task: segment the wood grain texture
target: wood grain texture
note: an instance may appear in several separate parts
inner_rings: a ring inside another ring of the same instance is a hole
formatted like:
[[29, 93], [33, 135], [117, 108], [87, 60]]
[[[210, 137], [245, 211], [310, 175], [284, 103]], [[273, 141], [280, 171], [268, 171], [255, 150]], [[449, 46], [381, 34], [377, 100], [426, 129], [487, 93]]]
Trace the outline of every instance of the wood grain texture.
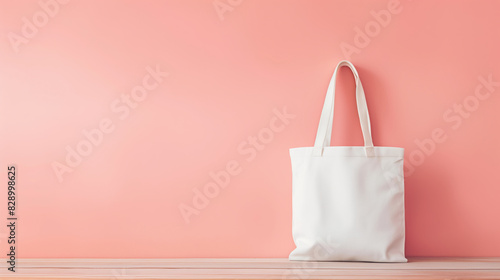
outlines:
[[409, 258], [409, 263], [377, 263], [355, 262], [305, 262], [289, 261], [285, 259], [19, 259], [17, 263], [17, 272], [13, 273], [7, 270], [6, 258], [1, 264], [0, 278], [4, 280], [69, 279], [107, 279], [253, 279], [500, 279], [500, 258]]

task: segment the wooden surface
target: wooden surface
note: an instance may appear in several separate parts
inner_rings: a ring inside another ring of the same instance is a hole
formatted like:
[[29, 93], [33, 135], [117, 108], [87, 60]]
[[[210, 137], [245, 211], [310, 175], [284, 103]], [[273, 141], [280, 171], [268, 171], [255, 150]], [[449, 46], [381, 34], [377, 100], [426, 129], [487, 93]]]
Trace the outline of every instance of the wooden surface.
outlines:
[[500, 258], [409, 258], [409, 263], [372, 263], [350, 262], [298, 262], [285, 259], [20, 259], [17, 263], [17, 271], [13, 273], [7, 270], [7, 264], [4, 258], [1, 264], [0, 278], [4, 280], [13, 279], [17, 280], [40, 279], [169, 279], [500, 279]]

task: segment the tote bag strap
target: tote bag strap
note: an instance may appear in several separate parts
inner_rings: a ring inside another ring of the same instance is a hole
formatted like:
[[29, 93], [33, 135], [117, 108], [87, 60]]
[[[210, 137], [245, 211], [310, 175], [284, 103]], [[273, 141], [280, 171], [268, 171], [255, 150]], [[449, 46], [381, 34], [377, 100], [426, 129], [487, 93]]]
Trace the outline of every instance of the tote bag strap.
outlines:
[[318, 128], [312, 156], [322, 156], [324, 148], [330, 146], [333, 121], [334, 111], [335, 89], [336, 79], [338, 71], [342, 66], [346, 66], [350, 68], [354, 76], [356, 85], [356, 98], [358, 114], [364, 141], [365, 155], [368, 157], [373, 155], [373, 147], [370, 122], [366, 100], [363, 88], [357, 71], [351, 62], [343, 60], [336, 67], [330, 82], [327, 92]]

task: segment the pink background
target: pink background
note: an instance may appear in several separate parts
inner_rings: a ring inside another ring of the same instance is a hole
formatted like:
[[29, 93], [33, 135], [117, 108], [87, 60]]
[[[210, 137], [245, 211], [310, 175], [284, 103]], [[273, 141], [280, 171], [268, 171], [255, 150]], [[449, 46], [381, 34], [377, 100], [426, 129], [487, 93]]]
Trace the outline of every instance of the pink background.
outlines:
[[[53, 13], [46, 22], [38, 0], [11, 1], [0, 0], [0, 76], [0, 166], [7, 177], [6, 166], [14, 163], [18, 169], [18, 258], [62, 257], [101, 258], [219, 257], [286, 257], [294, 247], [291, 232], [291, 177], [289, 147], [312, 146], [327, 85], [337, 61], [348, 58], [357, 66], [366, 92], [375, 145], [404, 147], [406, 167], [406, 252], [408, 256], [500, 256], [499, 188], [500, 160], [500, 86], [483, 87], [478, 77], [500, 81], [499, 1], [376, 1], [214, 1], [220, 9], [218, 14], [213, 1], [74, 1], [49, 7]], [[333, 145], [363, 145], [355, 107], [353, 78], [346, 68], [340, 73], [333, 136]], [[52, 166], [53, 162], [65, 163], [66, 149], [87, 140], [82, 131], [96, 129], [104, 118], [110, 121], [114, 127], [78, 166], [58, 180]], [[169, 74], [124, 120], [109, 105], [141, 83], [155, 65]], [[209, 173], [223, 171], [228, 163], [238, 164], [238, 174], [231, 176], [229, 184], [205, 200], [206, 207], [189, 217], [187, 224], [178, 207], [193, 206], [194, 192], [214, 182]], [[11, 36], [23, 36], [24, 17], [32, 23], [34, 14], [40, 26], [15, 47]], [[295, 117], [273, 131], [270, 123], [283, 108]], [[0, 224], [6, 223], [6, 187], [0, 198]], [[5, 226], [0, 226], [0, 254], [5, 257], [7, 247]], [[358, 49], [350, 55], [341, 49], [348, 44]], [[256, 135], [259, 142], [259, 150], [248, 141]], [[464, 102], [464, 113], [454, 111]], [[445, 134], [431, 141], [432, 133]]]

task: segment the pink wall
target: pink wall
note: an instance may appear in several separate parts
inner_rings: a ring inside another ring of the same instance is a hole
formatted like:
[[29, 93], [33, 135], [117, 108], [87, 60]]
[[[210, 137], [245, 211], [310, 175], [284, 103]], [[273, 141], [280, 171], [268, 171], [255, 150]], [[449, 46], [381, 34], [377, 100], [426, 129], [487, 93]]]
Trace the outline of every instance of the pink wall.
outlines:
[[[65, 1], [33, 0], [16, 1], [0, 0], [0, 78], [0, 162], [6, 179], [6, 166], [15, 163], [18, 169], [18, 257], [51, 257], [157, 258], [162, 257], [286, 257], [294, 247], [291, 235], [291, 174], [288, 148], [312, 145], [328, 81], [338, 60], [349, 59], [358, 67], [367, 96], [375, 145], [405, 147], [406, 182], [407, 256], [500, 256], [499, 189], [500, 159], [500, 83], [499, 1], [355, 1], [211, 1]], [[355, 109], [353, 78], [347, 70], [341, 71], [333, 140], [335, 145], [362, 145], [362, 140]], [[0, 198], [0, 220], [5, 224], [7, 195], [5, 187]], [[6, 256], [6, 226], [1, 227], [0, 255]], [[183, 218], [180, 208], [192, 214]], [[199, 192], [208, 192], [209, 197], [199, 197]]]

